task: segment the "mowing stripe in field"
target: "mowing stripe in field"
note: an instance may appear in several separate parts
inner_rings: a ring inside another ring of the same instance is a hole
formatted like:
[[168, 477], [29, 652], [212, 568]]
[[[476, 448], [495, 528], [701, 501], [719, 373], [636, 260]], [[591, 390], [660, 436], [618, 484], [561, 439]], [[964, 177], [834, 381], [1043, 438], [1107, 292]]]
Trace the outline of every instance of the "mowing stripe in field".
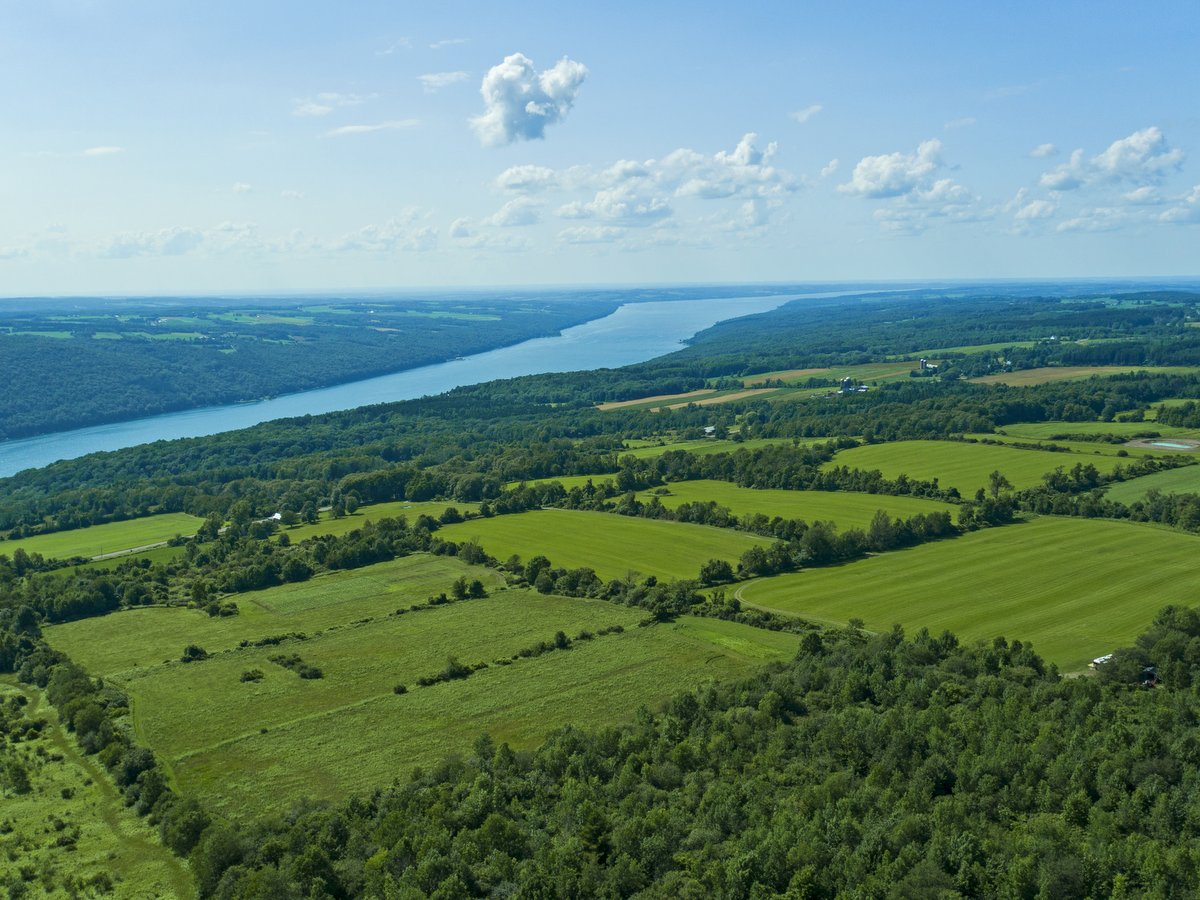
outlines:
[[1132, 641], [1149, 623], [1160, 608], [1169, 604], [1194, 605], [1200, 593], [1200, 537], [1154, 527], [1114, 521], [1042, 517], [1032, 521], [977, 532], [958, 538], [885, 554], [840, 567], [813, 570], [750, 582], [738, 594], [748, 604], [836, 624], [858, 616], [874, 631], [899, 623], [911, 631], [924, 626], [936, 634], [947, 628], [965, 639], [989, 639], [998, 635], [1031, 642], [1044, 657], [1067, 669], [1081, 669], [1088, 661]]
[[754, 546], [770, 543], [769, 539], [721, 528], [628, 517], [596, 512], [548, 509], [481, 519], [443, 527], [437, 534], [447, 540], [462, 541], [477, 540], [488, 553], [502, 561], [515, 553], [526, 561], [538, 554], [546, 556], [556, 566], [567, 568], [592, 567], [603, 580], [623, 577], [632, 572], [670, 579], [697, 578], [700, 566], [714, 558], [736, 562], [745, 551]]

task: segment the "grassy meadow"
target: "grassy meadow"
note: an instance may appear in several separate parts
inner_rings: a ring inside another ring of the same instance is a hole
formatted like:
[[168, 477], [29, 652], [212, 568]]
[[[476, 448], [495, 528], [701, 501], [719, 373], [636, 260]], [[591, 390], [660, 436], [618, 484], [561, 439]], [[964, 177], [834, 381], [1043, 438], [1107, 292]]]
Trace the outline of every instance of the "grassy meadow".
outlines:
[[[46, 723], [40, 734], [0, 747], [0, 766], [13, 757], [29, 772], [30, 793], [0, 792], [0, 884], [11, 885], [5, 896], [53, 897], [110, 896], [137, 898], [188, 898], [196, 895], [188, 866], [159, 843], [156, 830], [125, 806], [124, 800], [96, 759], [82, 755], [71, 736], [59, 724], [55, 713], [36, 688], [18, 684], [8, 676], [0, 681], [0, 703], [20, 694], [29, 699], [23, 715], [28, 720], [44, 719]], [[22, 894], [13, 885], [24, 885]]]
[[[420, 556], [237, 597], [242, 615], [220, 621], [185, 609], [143, 609], [49, 628], [47, 639], [91, 671], [120, 685], [131, 697], [136, 735], [168, 763], [181, 790], [206, 796], [221, 813], [238, 816], [285, 809], [306, 795], [332, 799], [386, 783], [418, 766], [434, 765], [450, 751], [463, 750], [484, 730], [519, 747], [535, 746], [552, 729], [567, 723], [597, 726], [628, 719], [640, 705], [658, 703], [674, 692], [710, 678], [734, 675], [795, 652], [798, 638], [719, 621], [684, 618], [670, 624], [639, 628], [640, 611], [602, 601], [544, 596], [528, 590], [500, 589], [494, 576], [488, 581], [492, 596], [393, 615], [394, 610], [445, 588], [460, 570], [487, 577], [489, 571], [444, 558]], [[619, 625], [625, 630], [532, 657], [501, 663], [562, 630], [570, 637]], [[416, 679], [442, 671], [451, 655], [469, 665], [489, 664], [469, 678], [420, 687]], [[323, 671], [323, 678], [306, 680], [268, 659], [280, 653], [295, 654]], [[265, 647], [240, 647], [240, 640], [300, 631], [310, 637]], [[178, 659], [185, 643], [199, 643], [210, 658], [185, 664]], [[258, 669], [262, 680], [242, 682], [242, 673]], [[402, 696], [393, 691], [398, 683], [409, 688]]]
[[972, 497], [978, 488], [986, 488], [990, 472], [1001, 471], [1017, 490], [1041, 484], [1042, 476], [1060, 466], [1068, 470], [1078, 463], [1091, 463], [1101, 472], [1109, 472], [1122, 461], [1114, 456], [1017, 449], [1002, 446], [946, 441], [922, 441], [918, 440], [865, 445], [838, 452], [829, 466], [841, 465], [862, 470], [880, 470], [885, 477], [893, 479], [904, 473], [912, 479], [927, 480], [938, 478], [941, 488], [956, 487], [963, 497]]
[[1132, 439], [1134, 435], [1149, 432], [1156, 432], [1164, 436], [1185, 436], [1195, 433], [1195, 429], [1189, 429], [1160, 424], [1154, 421], [1136, 422], [1115, 422], [1092, 421], [1090, 422], [1052, 422], [1020, 423], [1003, 426], [999, 434], [1030, 440], [1049, 440], [1056, 434], [1090, 434], [1123, 436]]
[[857, 616], [872, 630], [883, 630], [898, 622], [911, 632], [923, 626], [936, 634], [947, 628], [963, 639], [988, 639], [1000, 635], [1032, 642], [1039, 653], [1065, 670], [1079, 670], [1092, 659], [1130, 642], [1151, 622], [1158, 609], [1171, 603], [1193, 605], [1200, 587], [1200, 572], [1193, 563], [1200, 555], [1200, 537], [1151, 526], [1114, 521], [1041, 517], [1032, 521], [975, 532], [962, 537], [881, 555], [842, 566], [751, 581], [737, 592], [745, 603], [822, 622], [842, 624]]
[[526, 561], [534, 555], [545, 555], [554, 565], [566, 568], [592, 567], [604, 581], [627, 575], [631, 571], [667, 579], [696, 578], [702, 564], [715, 557], [735, 563], [748, 548], [767, 543], [769, 539], [713, 527], [627, 517], [597, 512], [547, 509], [471, 521], [443, 527], [438, 533], [443, 539], [459, 541], [476, 540], [491, 555], [503, 561], [515, 553]]
[[1113, 485], [1105, 493], [1106, 498], [1118, 502], [1129, 504], [1142, 499], [1152, 490], [1157, 490], [1165, 494], [1178, 493], [1200, 493], [1200, 465], [1193, 465], [1156, 473]]
[[280, 529], [280, 533], [286, 533], [293, 543], [315, 536], [328, 535], [341, 536], [361, 527], [369, 521], [376, 522], [386, 518], [395, 518], [403, 516], [412, 521], [422, 514], [438, 518], [449, 507], [455, 507], [461, 513], [478, 512], [479, 503], [448, 501], [417, 502], [413, 501], [394, 501], [359, 507], [355, 513], [338, 518], [333, 517], [331, 510], [320, 511], [318, 521], [312, 524], [301, 524]]
[[[673, 509], [686, 502], [701, 502], [714, 501], [739, 515], [760, 513], [769, 517], [835, 522], [841, 531], [853, 527], [866, 529], [879, 509], [885, 509], [893, 518], [907, 518], [917, 513], [946, 512], [955, 515], [958, 507], [951, 504], [917, 498], [846, 492], [773, 490], [744, 488], [727, 482], [710, 480], [671, 482], [667, 487], [671, 493], [658, 496], [664, 506]], [[639, 493], [639, 499], [648, 502], [656, 490]]]
[[698, 455], [708, 455], [735, 451], [739, 449], [752, 450], [767, 446], [783, 444], [801, 446], [820, 442], [824, 439], [814, 439], [794, 441], [790, 438], [753, 438], [738, 442], [730, 439], [715, 439], [683, 440], [658, 444], [632, 446], [620, 452], [620, 456], [631, 456], [642, 459], [656, 458], [671, 450], [682, 450]]
[[1141, 371], [1166, 374], [1184, 374], [1196, 371], [1194, 367], [1178, 366], [1050, 366], [995, 374], [970, 379], [973, 383], [988, 384], [1002, 384], [1012, 386], [1029, 386], [1064, 380], [1078, 380], [1096, 376], [1103, 376], [1132, 373]]
[[77, 556], [90, 557], [160, 543], [178, 535], [191, 536], [203, 523], [203, 519], [183, 513], [166, 513], [157, 515], [0, 542], [0, 553], [11, 556], [13, 551], [19, 547], [30, 553], [39, 553], [46, 558], [64, 559]]

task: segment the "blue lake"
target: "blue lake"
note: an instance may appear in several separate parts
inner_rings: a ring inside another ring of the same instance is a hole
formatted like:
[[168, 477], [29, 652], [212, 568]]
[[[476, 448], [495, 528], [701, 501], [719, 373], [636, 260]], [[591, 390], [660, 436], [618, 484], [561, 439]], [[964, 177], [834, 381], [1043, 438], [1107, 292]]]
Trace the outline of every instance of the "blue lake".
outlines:
[[460, 359], [360, 381], [255, 402], [189, 410], [0, 443], [0, 477], [59, 460], [161, 440], [201, 436], [248, 427], [268, 420], [315, 414], [442, 393], [459, 386], [524, 375], [622, 366], [647, 360], [681, 349], [681, 342], [717, 322], [774, 309], [796, 298], [835, 296], [842, 292], [630, 303], [606, 317], [564, 330], [558, 336], [536, 339]]

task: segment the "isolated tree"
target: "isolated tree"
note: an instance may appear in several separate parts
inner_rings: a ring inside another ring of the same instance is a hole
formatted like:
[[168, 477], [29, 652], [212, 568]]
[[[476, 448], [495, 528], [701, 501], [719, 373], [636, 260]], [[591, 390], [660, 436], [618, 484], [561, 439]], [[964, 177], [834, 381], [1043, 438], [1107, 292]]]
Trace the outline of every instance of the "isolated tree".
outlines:
[[1013, 486], [1006, 476], [997, 470], [994, 470], [988, 477], [988, 489], [993, 499], [997, 499], [1002, 491], [1007, 490], [1011, 490]]

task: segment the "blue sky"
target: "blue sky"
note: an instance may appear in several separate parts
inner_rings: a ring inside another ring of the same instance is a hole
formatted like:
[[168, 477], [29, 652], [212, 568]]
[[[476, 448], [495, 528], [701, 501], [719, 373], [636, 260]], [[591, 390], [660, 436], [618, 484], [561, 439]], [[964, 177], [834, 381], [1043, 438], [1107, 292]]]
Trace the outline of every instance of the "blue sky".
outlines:
[[746, 10], [729, 3], [486, 4], [70, 2], [47, 0], [36, 4], [5, 3], [0, 37], [5, 123], [0, 135], [0, 294], [292, 291], [446, 285], [1197, 274], [1200, 242], [1200, 3], [759, 3]]

